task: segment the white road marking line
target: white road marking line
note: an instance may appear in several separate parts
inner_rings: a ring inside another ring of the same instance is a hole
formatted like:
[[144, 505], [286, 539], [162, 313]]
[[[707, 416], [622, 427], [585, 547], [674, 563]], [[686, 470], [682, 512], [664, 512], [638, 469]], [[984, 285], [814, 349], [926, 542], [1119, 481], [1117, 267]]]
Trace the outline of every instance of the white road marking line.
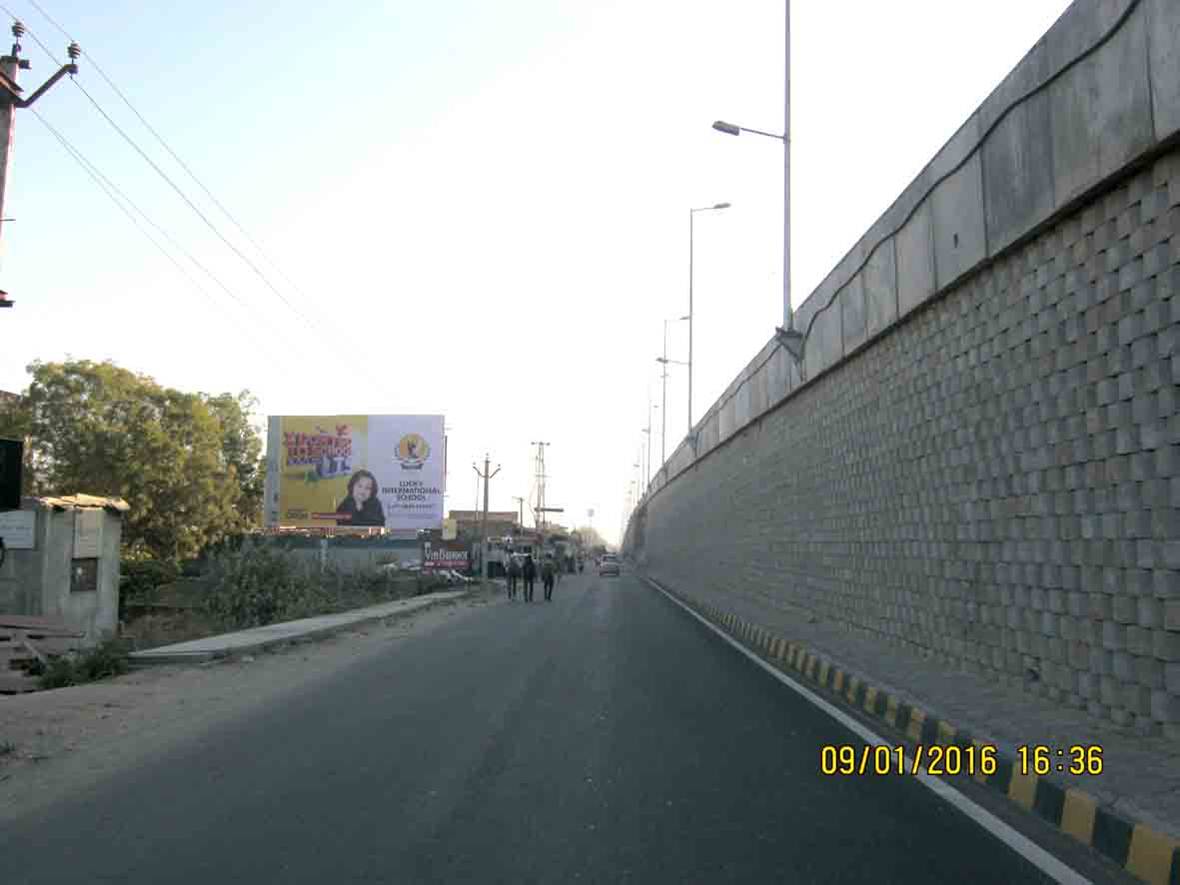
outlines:
[[[939, 778], [921, 772], [915, 777], [919, 782], [988, 831], [1057, 882], [1081, 885], [1092, 882], [1078, 873], [1054, 856]], [[651, 579], [642, 578], [716, 634], [780, 681], [831, 716], [871, 745], [893, 747], [897, 745], [881, 737], [804, 686], [797, 683], [724, 632]], [[904, 759], [908, 770], [912, 770], [912, 762], [907, 753]]]

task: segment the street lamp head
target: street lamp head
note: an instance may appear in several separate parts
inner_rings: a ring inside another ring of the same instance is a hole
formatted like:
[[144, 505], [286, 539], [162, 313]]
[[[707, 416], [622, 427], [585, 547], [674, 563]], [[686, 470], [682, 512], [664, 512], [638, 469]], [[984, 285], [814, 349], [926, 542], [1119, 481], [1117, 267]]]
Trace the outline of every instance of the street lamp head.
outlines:
[[714, 205], [712, 208], [716, 210], [726, 209], [731, 207], [731, 203], [727, 202], [722, 202]]
[[712, 124], [712, 128], [718, 131], [735, 136], [740, 134], [740, 127], [726, 122], [718, 120]]
[[686, 321], [691, 319], [691, 315], [689, 314], [690, 315], [685, 315], [679, 318], [680, 321]]

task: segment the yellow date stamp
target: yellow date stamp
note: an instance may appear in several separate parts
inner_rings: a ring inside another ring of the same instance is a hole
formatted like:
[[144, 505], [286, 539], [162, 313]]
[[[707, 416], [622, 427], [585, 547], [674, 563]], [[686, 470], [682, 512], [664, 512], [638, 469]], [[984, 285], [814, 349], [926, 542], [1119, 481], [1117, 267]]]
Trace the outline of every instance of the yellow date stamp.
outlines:
[[822, 745], [820, 753], [820, 773], [825, 776], [876, 776], [928, 774], [937, 776], [946, 775], [990, 776], [997, 771], [997, 748], [992, 745], [949, 746], [916, 744], [908, 753], [902, 746], [843, 745]]

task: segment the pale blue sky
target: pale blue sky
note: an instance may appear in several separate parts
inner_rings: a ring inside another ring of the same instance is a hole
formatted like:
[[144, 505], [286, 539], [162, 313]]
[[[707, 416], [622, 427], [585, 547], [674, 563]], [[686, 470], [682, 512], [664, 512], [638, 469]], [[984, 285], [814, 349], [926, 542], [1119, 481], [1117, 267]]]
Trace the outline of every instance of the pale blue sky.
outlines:
[[[255, 391], [265, 414], [444, 413], [451, 428], [449, 508], [470, 508], [476, 499], [472, 461], [486, 450], [504, 467], [490, 488], [493, 509], [514, 509], [511, 496], [530, 493], [531, 439], [549, 440], [549, 501], [616, 535], [649, 395], [657, 402], [662, 320], [687, 311], [687, 209], [725, 200], [733, 209], [697, 217], [694, 415], [701, 415], [781, 322], [782, 148], [775, 140], [715, 133], [713, 119], [781, 132], [783, 117], [783, 4], [766, 0], [716, 2], [531, 0], [404, 2], [136, 3], [41, 0], [276, 261], [281, 272], [262, 260], [159, 147], [82, 57], [79, 80], [311, 322], [298, 317], [194, 216], [67, 81], [40, 100], [36, 109], [253, 309], [245, 310], [206, 280], [212, 305], [131, 226], [28, 110], [19, 113], [5, 216], [0, 283], [18, 303], [0, 316], [0, 389], [23, 390], [31, 359], [105, 358], [183, 389]], [[797, 306], [1068, 5], [1064, 0], [856, 2], [798, 0], [793, 5], [793, 299]], [[669, 452], [683, 436], [686, 416], [684, 370], [674, 368], [668, 391]], [[66, 41], [24, 0], [4, 1], [61, 58]], [[27, 36], [25, 88], [40, 84], [54, 66]], [[686, 330], [673, 325], [671, 356], [685, 359]]]

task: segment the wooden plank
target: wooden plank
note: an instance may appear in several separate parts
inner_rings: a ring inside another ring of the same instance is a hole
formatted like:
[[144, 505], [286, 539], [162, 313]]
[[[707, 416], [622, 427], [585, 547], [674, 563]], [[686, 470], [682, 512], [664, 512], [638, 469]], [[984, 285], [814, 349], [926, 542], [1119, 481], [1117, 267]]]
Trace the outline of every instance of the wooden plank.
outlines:
[[71, 628], [61, 620], [35, 617], [0, 614], [0, 636], [18, 634], [23, 634], [18, 637], [33, 639], [44, 637], [84, 637], [84, 633]]
[[34, 644], [43, 652], [55, 655], [79, 649], [80, 647], [80, 640], [76, 637], [48, 637], [44, 639], [33, 640]]
[[0, 671], [0, 692], [24, 692], [37, 690], [38, 686], [36, 678], [25, 675], [17, 671]]
[[47, 618], [39, 616], [28, 616], [0, 613], [0, 627], [27, 628], [36, 628], [45, 629], [57, 626], [65, 630], [65, 624], [59, 619]]

